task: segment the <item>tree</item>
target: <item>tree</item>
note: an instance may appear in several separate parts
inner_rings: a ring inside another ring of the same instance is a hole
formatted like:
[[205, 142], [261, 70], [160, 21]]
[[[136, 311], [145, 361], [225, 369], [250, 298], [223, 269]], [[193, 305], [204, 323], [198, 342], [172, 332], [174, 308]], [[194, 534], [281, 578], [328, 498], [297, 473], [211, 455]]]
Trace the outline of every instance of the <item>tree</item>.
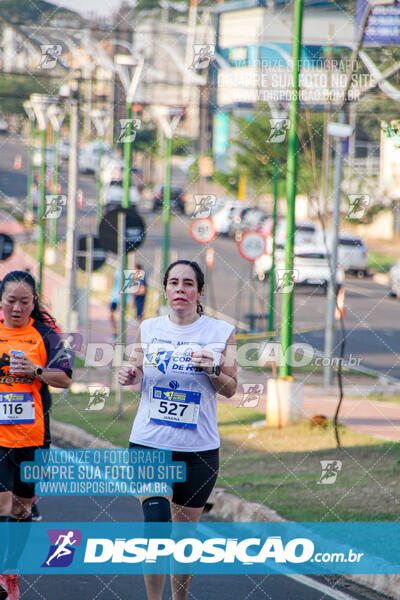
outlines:
[[[287, 135], [283, 135], [284, 141], [277, 143], [273, 142], [276, 137], [273, 133], [270, 120], [272, 116], [268, 105], [260, 105], [251, 120], [242, 117], [234, 119], [239, 133], [231, 142], [237, 149], [235, 156], [235, 166], [228, 174], [216, 173], [215, 179], [232, 192], [232, 184], [237, 178], [239, 173], [246, 174], [248, 183], [255, 196], [268, 192], [272, 192], [272, 181], [274, 166], [274, 156], [275, 150], [280, 172], [280, 193], [284, 193], [284, 184], [287, 150]], [[319, 173], [320, 161], [313, 161], [311, 155], [322, 157], [323, 113], [317, 113], [311, 114], [304, 111], [300, 113], [298, 132], [299, 138], [298, 163], [298, 193], [313, 193], [319, 180]]]
[[24, 75], [0, 74], [0, 110], [7, 114], [22, 114], [26, 116], [23, 106], [23, 102], [29, 98], [31, 94], [43, 89], [47, 89], [51, 80], [52, 87], [56, 87], [56, 80], [37, 76], [33, 78], [28, 75]]
[[57, 17], [70, 15], [77, 16], [77, 13], [43, 0], [36, 0], [33, 2], [30, 0], [2, 0], [0, 4], [0, 14], [9, 20], [15, 22], [21, 22], [32, 24], [44, 21], [48, 24], [48, 22]]

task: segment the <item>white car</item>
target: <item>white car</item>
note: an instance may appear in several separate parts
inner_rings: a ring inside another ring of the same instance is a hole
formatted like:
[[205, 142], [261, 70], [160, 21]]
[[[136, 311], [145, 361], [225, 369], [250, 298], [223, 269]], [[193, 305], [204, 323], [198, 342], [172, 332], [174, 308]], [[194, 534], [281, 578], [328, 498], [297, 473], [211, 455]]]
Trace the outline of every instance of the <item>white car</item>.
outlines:
[[400, 298], [400, 258], [391, 268], [389, 272], [390, 286], [390, 295], [394, 297]]
[[103, 156], [110, 153], [110, 146], [106, 142], [102, 142], [98, 140], [93, 140], [95, 141], [90, 142], [83, 148], [79, 151], [78, 166], [79, 172], [84, 173], [89, 173], [96, 174], [98, 170], [99, 166], [99, 160], [101, 148], [102, 148]]
[[215, 213], [212, 217], [213, 222], [216, 230], [218, 234], [228, 236], [233, 219], [236, 211], [248, 206], [241, 201], [235, 200], [227, 200], [224, 204], [222, 208]]
[[[103, 212], [107, 212], [113, 208], [117, 206], [122, 204], [123, 198], [123, 187], [121, 183], [117, 181], [118, 182], [111, 182], [111, 184], [103, 189], [103, 205], [104, 209]], [[134, 205], [138, 203], [140, 196], [138, 189], [134, 186], [131, 186], [129, 192], [129, 197], [130, 205]]]
[[[303, 221], [296, 221], [295, 226], [295, 245], [306, 244], [310, 244], [316, 242], [317, 232], [317, 228], [315, 224], [311, 222]], [[276, 239], [279, 244], [283, 243], [284, 245], [286, 238], [286, 219], [280, 219], [277, 224], [276, 233]]]
[[[294, 250], [293, 273], [293, 280], [296, 285], [313, 286], [322, 287], [326, 294], [330, 279], [330, 272], [326, 248], [312, 244], [305, 245], [297, 245]], [[271, 269], [272, 262], [272, 258], [271, 254], [264, 254], [254, 262], [254, 273], [260, 280], [264, 279]], [[281, 243], [276, 248], [275, 265], [275, 275], [276, 281], [279, 281], [280, 275], [285, 271], [285, 253]], [[344, 273], [342, 268], [338, 267], [336, 273], [336, 280], [337, 286], [341, 286], [344, 279]]]
[[362, 238], [344, 233], [339, 234], [338, 255], [338, 265], [346, 272], [353, 272], [362, 276], [367, 274], [368, 260], [368, 252]]
[[[342, 268], [346, 272], [351, 272], [361, 276], [367, 275], [368, 265], [368, 252], [362, 238], [345, 232], [340, 232], [338, 239], [338, 251], [337, 258], [338, 266]], [[332, 231], [328, 231], [326, 237], [328, 248], [332, 248]], [[322, 234], [318, 235], [318, 242], [320, 245], [324, 245]]]
[[0, 134], [4, 134], [8, 133], [9, 127], [7, 122], [3, 114], [1, 112], [0, 114]]
[[[254, 277], [257, 277], [261, 281], [268, 277], [270, 271], [272, 266], [272, 242], [270, 243], [272, 239], [270, 235], [267, 239], [267, 245], [268, 251], [262, 255], [254, 261], [253, 273]], [[277, 244], [275, 252], [275, 265], [279, 261], [284, 254], [284, 246], [281, 244]]]
[[124, 161], [110, 154], [103, 157], [101, 168], [101, 178], [104, 185], [111, 185], [111, 182], [123, 181], [123, 177]]
[[[45, 157], [46, 165], [47, 167], [51, 167], [54, 163], [55, 152], [53, 147], [46, 147], [45, 152]], [[34, 148], [33, 153], [33, 166], [36, 167], [40, 167], [42, 160], [42, 152], [40, 147], [36, 148]]]
[[59, 141], [58, 152], [59, 150], [59, 157], [60, 161], [65, 161], [69, 160], [70, 147], [69, 140], [66, 138], [61, 138]]
[[[295, 252], [293, 264], [294, 276], [294, 281], [296, 285], [306, 285], [322, 287], [326, 293], [331, 278], [327, 252], [325, 248], [313, 245], [304, 245], [295, 248]], [[344, 279], [344, 273], [342, 268], [338, 267], [336, 273], [336, 283], [339, 288], [342, 284]], [[284, 268], [284, 258], [278, 262], [278, 268]]]

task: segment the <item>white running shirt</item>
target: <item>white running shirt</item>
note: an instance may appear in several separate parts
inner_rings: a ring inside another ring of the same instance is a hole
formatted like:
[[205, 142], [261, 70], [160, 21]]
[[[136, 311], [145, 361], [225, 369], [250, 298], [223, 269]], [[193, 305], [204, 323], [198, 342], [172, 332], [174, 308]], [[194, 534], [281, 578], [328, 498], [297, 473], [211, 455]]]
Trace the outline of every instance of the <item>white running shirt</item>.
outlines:
[[144, 375], [141, 399], [129, 441], [160, 449], [180, 451], [203, 451], [219, 448], [220, 442], [217, 425], [216, 402], [216, 392], [207, 374], [194, 371], [191, 361], [191, 354], [203, 348], [212, 352], [214, 356], [214, 363], [218, 365], [227, 340], [234, 330], [233, 326], [224, 321], [202, 315], [194, 322], [185, 326], [175, 325], [168, 315], [145, 320], [141, 326], [141, 341], [144, 355], [143, 364]]

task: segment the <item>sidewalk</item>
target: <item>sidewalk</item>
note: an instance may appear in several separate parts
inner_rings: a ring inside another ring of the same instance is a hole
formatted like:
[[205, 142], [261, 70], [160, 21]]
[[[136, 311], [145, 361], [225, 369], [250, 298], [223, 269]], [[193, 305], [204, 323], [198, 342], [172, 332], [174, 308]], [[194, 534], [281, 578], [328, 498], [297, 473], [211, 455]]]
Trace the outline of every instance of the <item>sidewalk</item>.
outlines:
[[[377, 380], [361, 375], [345, 374], [344, 379], [344, 399], [339, 416], [341, 421], [355, 431], [385, 439], [400, 441], [400, 405], [369, 400], [367, 395], [381, 393], [389, 395], [397, 392], [392, 387], [382, 384]], [[335, 412], [339, 396], [337, 385], [327, 389], [321, 385], [321, 375], [304, 374], [304, 400], [303, 404], [305, 417], [310, 418], [318, 413], [332, 418]], [[106, 343], [112, 333], [109, 317], [109, 307], [92, 299], [90, 305], [90, 342]], [[0, 279], [10, 270], [30, 268], [34, 277], [38, 276], [38, 266], [36, 258], [23, 252], [16, 243], [12, 256], [5, 261], [0, 262]], [[65, 279], [48, 268], [44, 268], [44, 291], [43, 296], [51, 312], [54, 306], [55, 290], [65, 285]], [[266, 401], [266, 385], [269, 374], [250, 371], [239, 368], [239, 384], [248, 383], [264, 385], [264, 393], [260, 394], [260, 401], [255, 409], [265, 413]], [[112, 367], [101, 368], [91, 369], [90, 375], [83, 369], [74, 369], [74, 378], [76, 382], [99, 381], [111, 381]], [[0, 211], [0, 232], [9, 233], [18, 236], [24, 234], [24, 227], [4, 211]], [[137, 327], [135, 321], [129, 321], [127, 329], [127, 343], [132, 342]], [[235, 406], [239, 406], [243, 399], [243, 390], [239, 388], [238, 392], [229, 402]], [[82, 334], [85, 348], [87, 343], [85, 327], [80, 327], [78, 331]]]
[[[376, 379], [361, 375], [345, 374], [344, 379], [344, 397], [339, 415], [339, 421], [344, 423], [350, 428], [360, 433], [384, 439], [400, 442], [400, 404], [372, 400], [367, 397], [371, 394], [383, 394], [389, 396], [393, 394], [400, 395], [400, 390], [388, 385], [382, 384]], [[326, 388], [318, 381], [322, 378], [318, 373], [315, 378], [302, 374], [305, 382], [303, 386], [303, 410], [305, 418], [310, 418], [316, 415], [323, 415], [333, 419], [339, 399], [339, 392], [337, 384]], [[239, 368], [239, 384], [248, 383], [264, 385], [264, 391], [260, 395], [260, 399], [255, 410], [265, 413], [267, 398], [266, 391], [269, 374], [249, 371]], [[238, 406], [243, 402], [243, 391], [239, 389], [238, 393], [230, 400], [231, 405]], [[295, 377], [296, 381], [301, 381], [300, 375]]]

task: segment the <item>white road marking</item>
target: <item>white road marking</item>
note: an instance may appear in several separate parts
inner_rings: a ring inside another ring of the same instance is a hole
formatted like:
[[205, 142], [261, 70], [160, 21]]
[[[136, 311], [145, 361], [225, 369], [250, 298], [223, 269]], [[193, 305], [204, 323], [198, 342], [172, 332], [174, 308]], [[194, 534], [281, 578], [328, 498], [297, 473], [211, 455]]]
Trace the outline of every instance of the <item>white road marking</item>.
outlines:
[[[314, 589], [323, 593], [324, 595], [334, 599], [335, 600], [355, 600], [355, 597], [334, 589], [309, 577], [305, 575], [286, 575], [281, 573], [277, 573], [294, 580], [301, 584]], [[213, 536], [214, 532], [211, 527], [202, 522], [203, 530], [205, 530], [208, 534]]]

